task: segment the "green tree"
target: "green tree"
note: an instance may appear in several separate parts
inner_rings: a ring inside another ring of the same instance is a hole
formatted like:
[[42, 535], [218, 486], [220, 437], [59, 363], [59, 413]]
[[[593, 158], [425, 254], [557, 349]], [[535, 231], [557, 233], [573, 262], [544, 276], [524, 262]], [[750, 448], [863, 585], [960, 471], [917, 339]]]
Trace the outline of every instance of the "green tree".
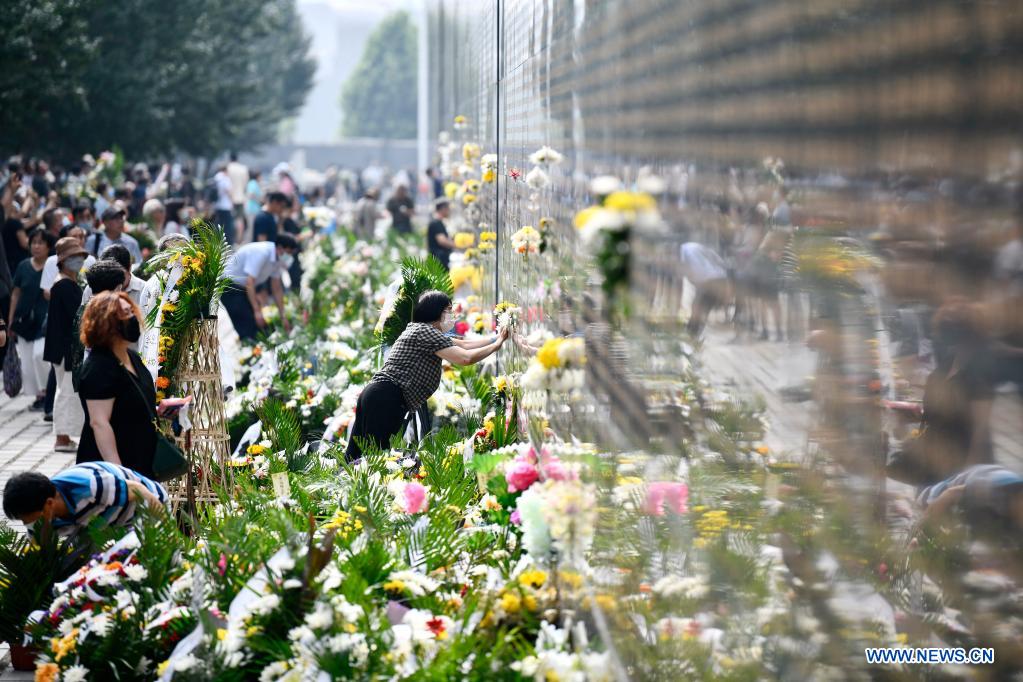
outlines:
[[84, 66], [95, 56], [97, 45], [87, 36], [88, 15], [96, 0], [7, 0], [4, 4], [3, 19], [0, 23], [0, 149], [15, 151], [38, 148], [45, 144], [55, 126], [53, 108], [63, 100], [71, 99], [80, 100], [83, 94], [79, 86]]
[[0, 76], [2, 107], [0, 114], [0, 148], [66, 159], [118, 145], [129, 158], [151, 158], [176, 152], [209, 156], [231, 149], [245, 150], [274, 139], [281, 121], [296, 114], [311, 86], [316, 64], [309, 55], [309, 43], [292, 0], [174, 0], [121, 0], [115, 3], [98, 0], [12, 0], [25, 6], [11, 26], [0, 24]]
[[348, 137], [379, 137], [403, 139], [415, 138], [417, 129], [417, 37], [416, 28], [407, 12], [402, 11], [391, 14], [380, 23], [368, 39], [361, 60], [343, 87], [340, 99], [343, 111], [342, 135]]

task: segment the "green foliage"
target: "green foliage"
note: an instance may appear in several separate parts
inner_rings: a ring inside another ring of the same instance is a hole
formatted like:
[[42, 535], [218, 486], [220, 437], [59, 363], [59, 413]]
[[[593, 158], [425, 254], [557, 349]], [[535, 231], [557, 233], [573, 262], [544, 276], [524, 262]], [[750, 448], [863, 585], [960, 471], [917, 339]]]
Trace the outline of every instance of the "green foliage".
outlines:
[[125, 0], [115, 3], [92, 0], [55, 0], [42, 4], [16, 0], [14, 8], [5, 6], [5, 16], [12, 18], [0, 30], [0, 146], [68, 159], [120, 144], [130, 158], [178, 152], [211, 156], [229, 148], [244, 149], [275, 139], [280, 121], [297, 113], [311, 87], [315, 68], [294, 0], [179, 0], [171, 4], [154, 0]]
[[402, 274], [403, 280], [392, 312], [385, 322], [378, 338], [384, 345], [392, 345], [412, 320], [413, 311], [420, 295], [429, 290], [439, 290], [453, 296], [453, 288], [447, 271], [439, 261], [431, 255], [425, 258], [407, 257], [402, 260]]
[[342, 135], [346, 137], [373, 137], [411, 139], [417, 135], [417, 32], [409, 14], [403, 10], [390, 15], [381, 22], [369, 37], [358, 65], [342, 88], [341, 105], [343, 110]]
[[0, 522], [0, 642], [20, 643], [22, 639], [22, 630], [28, 616], [33, 610], [46, 608], [52, 600], [52, 585], [67, 578], [87, 561], [91, 545], [87, 537], [60, 538], [50, 529], [42, 528], [38, 541], [19, 533], [4, 523]]

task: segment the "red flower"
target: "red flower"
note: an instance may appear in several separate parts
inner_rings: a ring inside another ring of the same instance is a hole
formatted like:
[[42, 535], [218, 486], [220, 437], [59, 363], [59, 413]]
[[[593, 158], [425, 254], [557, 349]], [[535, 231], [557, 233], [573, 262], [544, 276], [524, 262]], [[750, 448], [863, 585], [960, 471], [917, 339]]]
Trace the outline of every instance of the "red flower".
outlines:
[[518, 169], [514, 167], [510, 169], [509, 174], [510, 175], [512, 179], [517, 179], [521, 177], [521, 171]]
[[442, 637], [444, 634], [446, 629], [443, 620], [439, 618], [434, 618], [426, 622], [428, 629], [437, 637]]
[[467, 322], [464, 321], [460, 321], [455, 324], [455, 332], [459, 335], [463, 335], [469, 330], [469, 326]]

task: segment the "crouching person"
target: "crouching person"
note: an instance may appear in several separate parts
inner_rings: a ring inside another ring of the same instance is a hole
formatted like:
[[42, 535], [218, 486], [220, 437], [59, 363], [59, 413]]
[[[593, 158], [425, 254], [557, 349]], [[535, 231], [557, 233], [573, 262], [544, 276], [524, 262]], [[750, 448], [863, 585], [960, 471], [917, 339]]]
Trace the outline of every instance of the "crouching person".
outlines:
[[8, 518], [20, 521], [30, 528], [41, 519], [50, 523], [59, 535], [69, 535], [99, 516], [108, 526], [125, 526], [132, 522], [140, 504], [145, 504], [154, 510], [165, 510], [168, 500], [167, 492], [160, 484], [124, 467], [106, 462], [87, 462], [65, 469], [52, 478], [37, 472], [22, 472], [11, 478], [4, 487], [3, 504], [4, 512]]

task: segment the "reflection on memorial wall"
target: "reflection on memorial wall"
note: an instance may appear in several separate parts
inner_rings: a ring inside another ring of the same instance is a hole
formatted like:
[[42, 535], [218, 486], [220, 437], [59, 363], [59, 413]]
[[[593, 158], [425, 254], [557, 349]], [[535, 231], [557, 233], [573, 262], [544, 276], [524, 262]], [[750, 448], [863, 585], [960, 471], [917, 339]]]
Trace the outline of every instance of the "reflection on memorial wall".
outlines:
[[[1015, 2], [748, 1], [434, 0], [428, 6], [430, 128], [457, 212], [454, 229], [471, 248], [451, 265], [456, 285], [476, 288], [482, 310], [504, 299], [521, 306], [520, 341], [501, 370], [527, 373], [547, 338], [582, 340], [586, 356], [583, 386], [525, 385], [522, 397], [536, 443], [560, 439], [595, 487], [596, 532], [586, 560], [561, 555], [590, 585], [556, 617], [606, 641], [619, 678], [864, 678], [876, 673], [1003, 678], [1023, 665], [1023, 590], [1018, 540], [1023, 518], [1023, 253], [1020, 181], [1023, 170], [1023, 6]], [[864, 646], [995, 646], [996, 664], [981, 668], [871, 666], [863, 659]]]

